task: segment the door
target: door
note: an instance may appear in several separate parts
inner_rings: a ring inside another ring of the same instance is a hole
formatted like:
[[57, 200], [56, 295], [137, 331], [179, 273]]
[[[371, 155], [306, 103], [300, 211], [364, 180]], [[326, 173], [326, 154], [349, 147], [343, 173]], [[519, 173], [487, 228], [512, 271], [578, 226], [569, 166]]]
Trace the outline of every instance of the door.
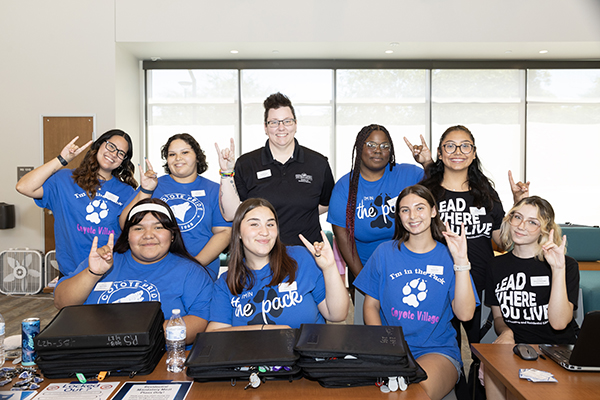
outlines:
[[[94, 122], [93, 117], [43, 117], [43, 144], [44, 164], [59, 155], [64, 146], [72, 140], [76, 136], [80, 136], [76, 143], [79, 145], [83, 145], [93, 138], [93, 134]], [[55, 249], [54, 228], [54, 218], [50, 210], [44, 209], [45, 253]], [[65, 168], [74, 169], [80, 164], [89, 148], [72, 161]]]

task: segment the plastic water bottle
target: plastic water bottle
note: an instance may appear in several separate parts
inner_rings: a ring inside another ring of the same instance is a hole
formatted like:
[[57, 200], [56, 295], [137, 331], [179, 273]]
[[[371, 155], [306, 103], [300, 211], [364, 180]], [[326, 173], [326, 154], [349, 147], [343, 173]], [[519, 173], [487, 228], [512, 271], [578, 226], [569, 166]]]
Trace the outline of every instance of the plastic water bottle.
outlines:
[[0, 367], [4, 364], [5, 360], [5, 349], [4, 345], [5, 335], [5, 321], [0, 313]]
[[166, 331], [167, 358], [166, 362], [167, 366], [167, 371], [175, 373], [182, 372], [185, 360], [185, 350], [186, 328], [185, 322], [180, 315], [180, 309], [173, 309], [171, 317], [167, 324]]

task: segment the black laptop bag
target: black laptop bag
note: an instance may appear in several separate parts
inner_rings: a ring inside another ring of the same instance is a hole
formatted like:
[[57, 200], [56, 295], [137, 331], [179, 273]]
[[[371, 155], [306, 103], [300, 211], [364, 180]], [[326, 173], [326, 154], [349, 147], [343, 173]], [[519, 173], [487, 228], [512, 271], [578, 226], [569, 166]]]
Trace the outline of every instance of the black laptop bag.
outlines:
[[427, 378], [426, 374], [414, 359], [407, 345], [400, 327], [394, 326], [373, 326], [351, 325], [317, 324], [302, 324], [295, 350], [301, 355], [298, 364], [309, 379], [317, 380], [323, 387], [342, 387], [365, 386], [379, 384], [386, 381], [390, 377], [403, 377], [407, 384], [421, 381]]

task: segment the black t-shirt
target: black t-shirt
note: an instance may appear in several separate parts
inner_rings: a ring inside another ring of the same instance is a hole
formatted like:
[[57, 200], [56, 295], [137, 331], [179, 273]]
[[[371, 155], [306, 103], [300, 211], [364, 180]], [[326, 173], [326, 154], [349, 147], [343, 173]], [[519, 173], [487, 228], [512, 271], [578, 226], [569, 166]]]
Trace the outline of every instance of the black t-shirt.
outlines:
[[235, 181], [239, 196], [242, 201], [251, 198], [265, 198], [275, 207], [279, 221], [280, 239], [287, 245], [303, 245], [298, 236], [301, 232], [310, 242], [321, 241], [318, 205], [328, 206], [332, 191], [335, 183], [327, 158], [320, 154], [298, 144], [296, 139], [293, 156], [284, 164], [274, 160], [267, 141], [264, 147], [243, 155], [237, 160], [235, 167]]
[[494, 257], [491, 239], [492, 231], [499, 229], [504, 215], [504, 211], [501, 202], [494, 202], [491, 211], [484, 208], [478, 208], [474, 206], [474, 196], [469, 192], [455, 192], [446, 190], [444, 199], [439, 201], [438, 208], [442, 222], [448, 222], [450, 229], [459, 235], [461, 223], [465, 225], [468, 247], [468, 257], [472, 267], [471, 274], [479, 295], [486, 285], [486, 273]]
[[[520, 343], [573, 344], [575, 340], [575, 323], [573, 319], [565, 329], [559, 331], [552, 328], [548, 320], [548, 305], [551, 291], [552, 271], [549, 263], [540, 261], [536, 258], [520, 259], [510, 252], [495, 258], [488, 275], [489, 279], [486, 288], [486, 304], [490, 306], [499, 306], [507, 326], [513, 331], [515, 342]], [[568, 300], [577, 308], [579, 285], [579, 276], [578, 263], [572, 258], [565, 255], [566, 265], [566, 283]]]

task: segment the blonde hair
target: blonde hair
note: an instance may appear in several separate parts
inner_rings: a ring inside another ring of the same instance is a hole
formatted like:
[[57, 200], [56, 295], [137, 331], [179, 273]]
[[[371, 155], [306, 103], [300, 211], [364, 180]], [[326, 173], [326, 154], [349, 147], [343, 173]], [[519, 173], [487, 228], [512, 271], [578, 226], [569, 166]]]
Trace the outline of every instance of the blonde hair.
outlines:
[[562, 231], [559, 225], [554, 221], [555, 215], [553, 208], [548, 201], [538, 196], [532, 196], [523, 199], [513, 206], [503, 219], [500, 230], [500, 239], [504, 248], [508, 251], [514, 250], [514, 242], [512, 238], [510, 227], [511, 227], [510, 221], [516, 211], [517, 213], [523, 206], [528, 205], [536, 206], [538, 219], [541, 225], [540, 229], [541, 233], [538, 239], [538, 248], [536, 252], [536, 256], [540, 261], [544, 261], [542, 246], [549, 241], [550, 232], [554, 229], [552, 241], [559, 247], [562, 243]]

